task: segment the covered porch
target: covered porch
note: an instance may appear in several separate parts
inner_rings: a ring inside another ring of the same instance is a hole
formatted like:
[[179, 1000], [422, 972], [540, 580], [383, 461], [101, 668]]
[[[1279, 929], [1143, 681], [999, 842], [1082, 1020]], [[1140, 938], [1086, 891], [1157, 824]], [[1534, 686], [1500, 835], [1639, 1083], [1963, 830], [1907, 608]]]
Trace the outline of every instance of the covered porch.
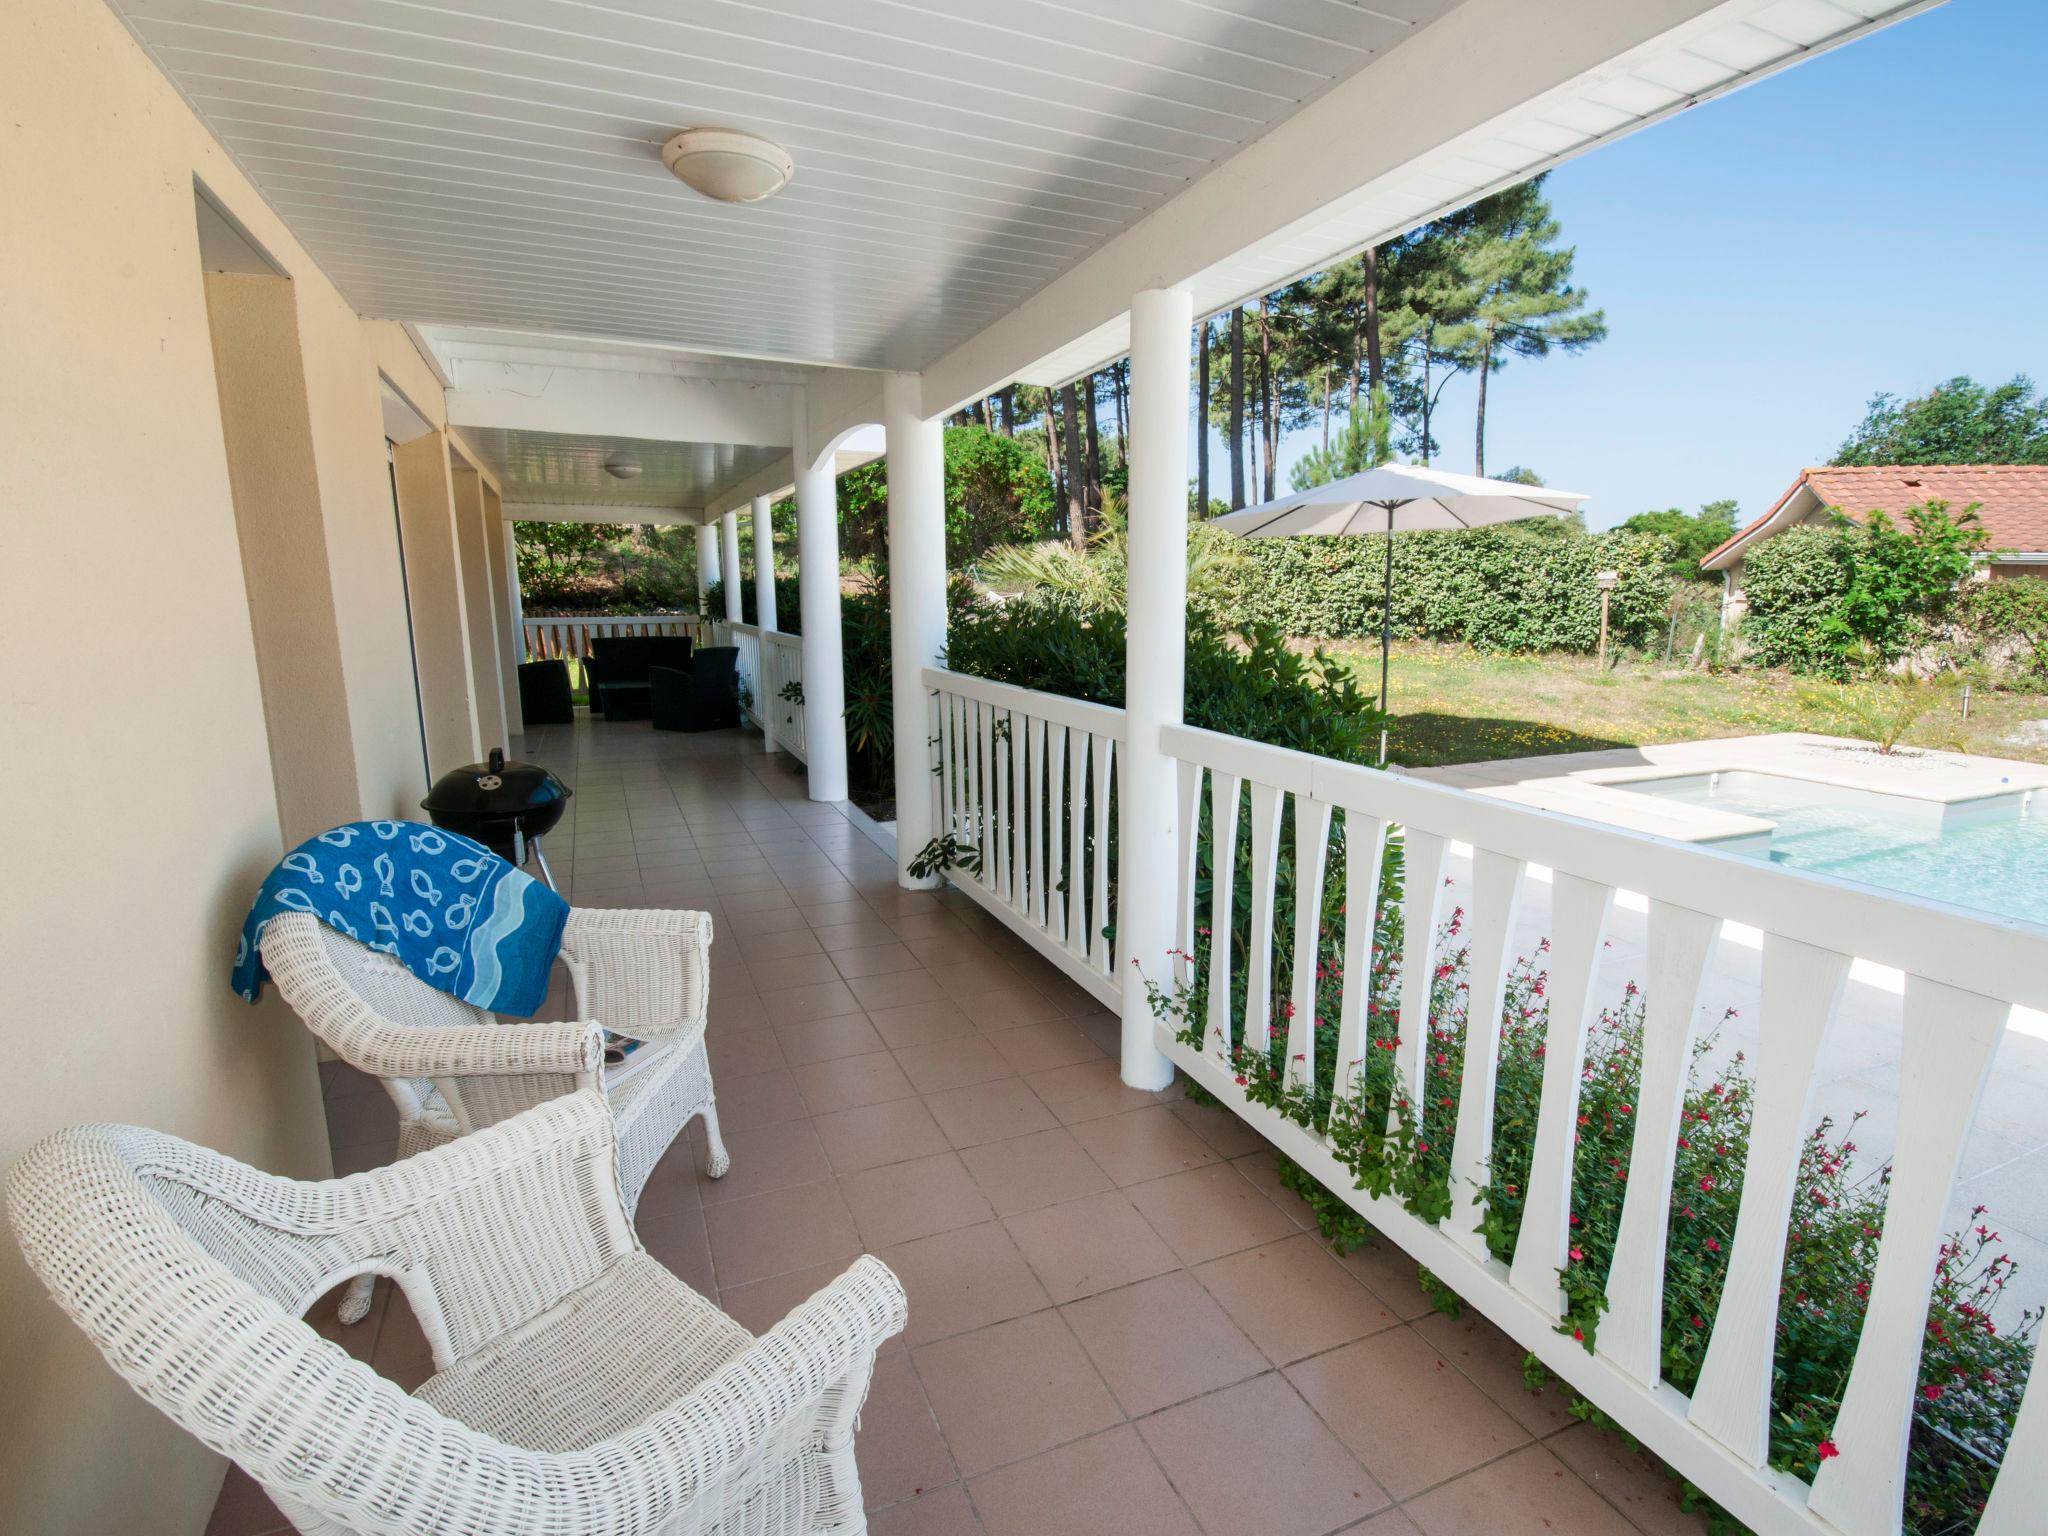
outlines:
[[[0, 1154], [78, 1120], [154, 1125], [295, 1179], [346, 1175], [390, 1159], [389, 1104], [315, 1051], [281, 1002], [246, 1009], [222, 985], [247, 894], [282, 850], [339, 821], [412, 815], [429, 781], [501, 744], [563, 772], [577, 798], [550, 852], [577, 906], [692, 907], [716, 923], [708, 1040], [734, 1165], [715, 1185], [679, 1142], [639, 1206], [639, 1240], [748, 1329], [764, 1328], [855, 1252], [881, 1255], [909, 1292], [909, 1332], [881, 1358], [859, 1446], [876, 1531], [1536, 1532], [1686, 1530], [1670, 1478], [1568, 1413], [1576, 1394], [1758, 1532], [1898, 1533], [1935, 1254], [2014, 1008], [2048, 1009], [2048, 933], [1198, 728], [1184, 719], [1192, 324], [1443, 211], [1912, 13], [1923, 0], [1407, 0], [1379, 7], [1227, 4], [1094, 18], [1055, 54], [999, 6], [842, 18], [791, 5], [672, 17], [620, 11], [33, 0], [8, 22], [30, 152], [9, 159], [14, 348], [23, 572], [96, 571], [113, 621], [80, 634], [60, 582], [33, 583], [14, 610], [22, 867], [6, 927], [25, 1061]], [[1013, 382], [1055, 385], [1123, 356], [1130, 358], [1129, 590], [1121, 709], [947, 671], [945, 417]], [[509, 532], [520, 519], [693, 526], [700, 583], [725, 599], [687, 627], [742, 651], [753, 726], [692, 737], [591, 719], [527, 730], [516, 669], [534, 651]], [[1877, 1277], [1832, 1434], [1810, 1481], [1771, 1464], [1778, 1293], [1814, 1095], [1844, 985], [1856, 961], [1890, 969], [1903, 1079]], [[25, 1526], [53, 1532], [278, 1530], [256, 1490], [123, 1391], [9, 1251], [0, 1275], [0, 1343], [23, 1388], [0, 1413], [0, 1475]], [[1665, 1268], [1692, 1212], [1673, 1199], [1690, 1058], [1724, 926], [1758, 932], [1765, 1031], [1724, 1304], [1693, 1344], [1694, 1391], [1666, 1380]], [[847, 807], [837, 472], [885, 457], [896, 820], [882, 836]], [[1610, 1272], [1569, 1292], [1582, 1067], [1606, 997], [1649, 995]], [[677, 111], [759, 121], [805, 156], [790, 199], [753, 208], [677, 203], [657, 150]], [[1362, 1183], [1358, 1147], [1390, 1124], [1368, 1078], [1455, 1128], [1442, 1209]], [[1542, 1091], [1518, 1110], [1501, 1100], [1496, 1021], [1529, 978], [1513, 939], [1532, 910], [1546, 912]], [[1981, 1530], [2025, 1531], [2048, 1496], [2048, 1388], [2031, 1394]], [[370, 1322], [330, 1334], [402, 1383], [426, 1370], [421, 1338], [384, 1287]], [[1385, 1235], [1341, 1262], [1277, 1174], [1282, 1153]], [[770, 508], [794, 499], [801, 634], [777, 624]], [[1437, 1076], [1435, 977], [1475, 1022], [1457, 1081]], [[1488, 1206], [1500, 1116], [1530, 1143], [1508, 1216]], [[1606, 960], [1614, 912], [1644, 914], [1641, 985]], [[756, 549], [758, 623], [742, 620], [741, 537]], [[1565, 1384], [1528, 1390], [1525, 1358]]]

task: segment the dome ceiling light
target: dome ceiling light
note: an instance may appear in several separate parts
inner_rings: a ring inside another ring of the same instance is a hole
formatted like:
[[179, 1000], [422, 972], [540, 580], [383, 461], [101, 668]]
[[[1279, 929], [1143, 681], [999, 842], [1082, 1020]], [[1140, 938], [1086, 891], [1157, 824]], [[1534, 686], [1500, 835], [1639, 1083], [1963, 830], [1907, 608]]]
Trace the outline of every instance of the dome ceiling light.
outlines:
[[603, 467], [606, 473], [614, 478], [629, 481], [638, 479], [643, 472], [643, 466], [639, 461], [626, 457], [615, 457], [606, 461]]
[[756, 135], [736, 130], [694, 127], [675, 134], [662, 146], [662, 159], [670, 171], [692, 189], [713, 200], [730, 203], [755, 203], [780, 191], [793, 177], [793, 159], [779, 146]]

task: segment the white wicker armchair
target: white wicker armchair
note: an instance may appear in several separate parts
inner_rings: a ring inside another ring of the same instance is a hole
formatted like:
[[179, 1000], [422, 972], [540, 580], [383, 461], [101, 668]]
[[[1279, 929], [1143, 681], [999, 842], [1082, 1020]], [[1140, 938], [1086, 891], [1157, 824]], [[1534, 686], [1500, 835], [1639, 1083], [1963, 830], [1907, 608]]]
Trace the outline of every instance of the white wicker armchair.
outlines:
[[[866, 1256], [757, 1340], [643, 1252], [620, 1197], [613, 1120], [601, 1095], [586, 1088], [389, 1167], [318, 1184], [277, 1178], [171, 1136], [114, 1124], [78, 1126], [36, 1144], [13, 1169], [7, 1195], [22, 1250], [55, 1299], [147, 1401], [258, 1479], [299, 1530], [313, 1536], [753, 1536], [865, 1529], [852, 1437], [878, 1346], [905, 1323], [904, 1292], [886, 1266]], [[364, 1270], [396, 1277], [433, 1347], [437, 1372], [412, 1397], [320, 1335], [300, 1316], [321, 1293]], [[597, 1070], [598, 1035], [585, 1031], [583, 1069]]]

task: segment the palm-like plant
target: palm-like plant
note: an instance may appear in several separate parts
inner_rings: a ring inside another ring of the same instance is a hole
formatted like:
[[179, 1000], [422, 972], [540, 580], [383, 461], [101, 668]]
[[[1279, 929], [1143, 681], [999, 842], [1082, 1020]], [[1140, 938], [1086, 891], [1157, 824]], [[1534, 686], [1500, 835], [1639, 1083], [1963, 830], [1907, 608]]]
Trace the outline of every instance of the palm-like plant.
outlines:
[[[1122, 497], [1106, 492], [1100, 527], [1082, 550], [1060, 541], [997, 546], [983, 553], [974, 564], [974, 574], [983, 584], [998, 590], [1051, 592], [1072, 598], [1083, 607], [1125, 612], [1128, 598], [1128, 518]], [[1189, 523], [1187, 545], [1188, 594], [1191, 602], [1205, 605], [1222, 598], [1243, 556], [1239, 538], [1198, 520]]]

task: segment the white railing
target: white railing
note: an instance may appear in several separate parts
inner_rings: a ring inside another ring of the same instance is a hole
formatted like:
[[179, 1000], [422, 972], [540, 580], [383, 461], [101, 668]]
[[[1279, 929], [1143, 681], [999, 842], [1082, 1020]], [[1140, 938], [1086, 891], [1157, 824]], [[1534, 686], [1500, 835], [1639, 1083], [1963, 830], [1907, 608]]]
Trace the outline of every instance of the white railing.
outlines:
[[[1938, 1246], [1965, 1139], [2013, 1006], [2048, 1010], [2048, 928], [1977, 914], [1194, 728], [1170, 727], [1164, 744], [1179, 765], [1179, 950], [1208, 953], [1202, 979], [1186, 957], [1109, 957], [1097, 941], [1114, 897], [1106, 788], [1123, 720], [1117, 711], [931, 670], [939, 820], [979, 862], [950, 878], [1108, 1001], [1130, 959], [1156, 981], [1206, 981], [1205, 1045], [1191, 1046], [1164, 1020], [1155, 1038], [1176, 1064], [1573, 1387], [1755, 1531], [1893, 1536], [1902, 1529], [1906, 1459]], [[1902, 1083], [1886, 1211], [1860, 1342], [1831, 1437], [1837, 1450], [1811, 1486], [1768, 1466], [1773, 1357], [1791, 1208], [1821, 1044], [1857, 959], [1904, 973]], [[1325, 875], [1341, 853], [1344, 914], [1375, 913], [1387, 839], [1403, 845], [1403, 988], [1391, 1039], [1396, 1089], [1417, 1104], [1433, 1070], [1425, 1050], [1450, 862], [1470, 858], [1459, 947], [1466, 951], [1469, 1027], [1451, 1151], [1451, 1215], [1436, 1223], [1413, 1216], [1398, 1197], [1364, 1194], [1327, 1134], [1329, 1108], [1298, 1119], [1254, 1101], [1230, 1048], [1269, 1052], [1278, 1031], [1298, 1103], [1338, 1105], [1359, 1092], [1372, 974], [1372, 924], [1342, 921], [1342, 955], [1327, 954]], [[1762, 932], [1761, 1027], [1750, 1138], [1724, 1286], [1691, 1396], [1662, 1381], [1663, 1308], [1674, 1168], [1703, 980], [1725, 922]], [[1647, 914], [1644, 1033], [1626, 1189], [1593, 1350], [1562, 1332], [1582, 1064], [1596, 1006], [1596, 971], [1620, 892]], [[1500, 1019], [1519, 898], [1546, 873], [1550, 892], [1546, 1057], [1513, 1263], [1494, 1259], [1479, 1227], [1493, 1146]], [[1979, 1530], [1982, 1536], [2037, 1530], [2048, 1503], [2048, 1385], [2026, 1398]], [[1340, 975], [1334, 1052], [1316, 1050], [1318, 977]], [[1292, 932], [1278, 930], [1282, 854], [1291, 851]], [[1233, 944], [1235, 915], [1248, 889], [1249, 931]], [[1291, 995], [1275, 1004], [1275, 978], [1286, 973]]]
[[[2048, 1007], [2048, 929], [1978, 915], [1206, 731], [1174, 727], [1165, 742], [1179, 762], [1181, 949], [1195, 953], [1199, 927], [1209, 927], [1206, 1048], [1194, 1049], [1162, 1023], [1158, 1041], [1175, 1062], [1573, 1386], [1756, 1531], [1899, 1532], [1920, 1350], [1948, 1198], [1985, 1079], [2013, 1006]], [[1817, 1057], [1852, 962], [1861, 957], [1904, 972], [1903, 1085], [1886, 1218], [1859, 1349], [1832, 1437], [1838, 1449], [1811, 1487], [1766, 1465], [1780, 1279]], [[1468, 1027], [1451, 1162], [1452, 1213], [1439, 1224], [1420, 1221], [1396, 1198], [1364, 1195], [1322, 1131], [1252, 1102], [1227, 1056], [1234, 1026], [1243, 1047], [1266, 1051], [1277, 1027], [1298, 1086], [1341, 1101], [1357, 1089], [1372, 971], [1367, 924], [1346, 924], [1336, 1047], [1322, 1081], [1315, 1039], [1324, 878], [1334, 814], [1343, 818], [1347, 914], [1376, 911], [1383, 842], [1397, 826], [1404, 850], [1402, 991], [1393, 1058], [1398, 1092], [1421, 1104], [1447, 861], [1455, 844], [1470, 845], [1471, 876], [1459, 946], [1468, 946]], [[1661, 1381], [1662, 1315], [1674, 1167], [1703, 976], [1724, 921], [1763, 930], [1762, 1029], [1751, 1136], [1729, 1265], [1696, 1390], [1689, 1398]], [[1561, 1333], [1580, 1081], [1598, 963], [1618, 891], [1647, 898], [1646, 1018], [1629, 1176], [1593, 1353]], [[1493, 1147], [1498, 1036], [1518, 900], [1533, 867], [1550, 872], [1547, 1062], [1513, 1266], [1492, 1258], [1479, 1228]], [[2048, 1468], [2016, 1438], [1983, 1533], [2028, 1529], [2048, 1503]], [[1249, 800], [1250, 928], [1242, 961], [1232, 957], [1239, 806]], [[1292, 822], [1294, 932], [1273, 925], [1281, 835]], [[1292, 1007], [1271, 1004], [1278, 945], [1292, 952]], [[1196, 913], [1196, 877], [1207, 866], [1216, 900]], [[1211, 832], [1205, 859], [1196, 844], [1205, 792]]]
[[690, 637], [697, 646], [717, 643], [710, 636], [717, 626], [699, 616], [682, 614], [653, 614], [620, 616], [526, 616], [523, 621], [526, 657], [531, 660], [580, 658], [587, 655], [592, 637], [674, 635]]
[[956, 842], [952, 881], [1006, 921], [1067, 973], [1112, 1007], [1121, 995], [1121, 975], [1111, 939], [1114, 874], [1112, 813], [1117, 750], [1123, 735], [1123, 711], [929, 668], [922, 675], [932, 694], [931, 737], [935, 740], [934, 825]]
[[[801, 639], [775, 629], [762, 632], [762, 690], [757, 696], [757, 715], [765, 712], [772, 721], [774, 745], [807, 763], [804, 708], [801, 701], [803, 676]], [[785, 697], [785, 690], [794, 685], [795, 699]]]

